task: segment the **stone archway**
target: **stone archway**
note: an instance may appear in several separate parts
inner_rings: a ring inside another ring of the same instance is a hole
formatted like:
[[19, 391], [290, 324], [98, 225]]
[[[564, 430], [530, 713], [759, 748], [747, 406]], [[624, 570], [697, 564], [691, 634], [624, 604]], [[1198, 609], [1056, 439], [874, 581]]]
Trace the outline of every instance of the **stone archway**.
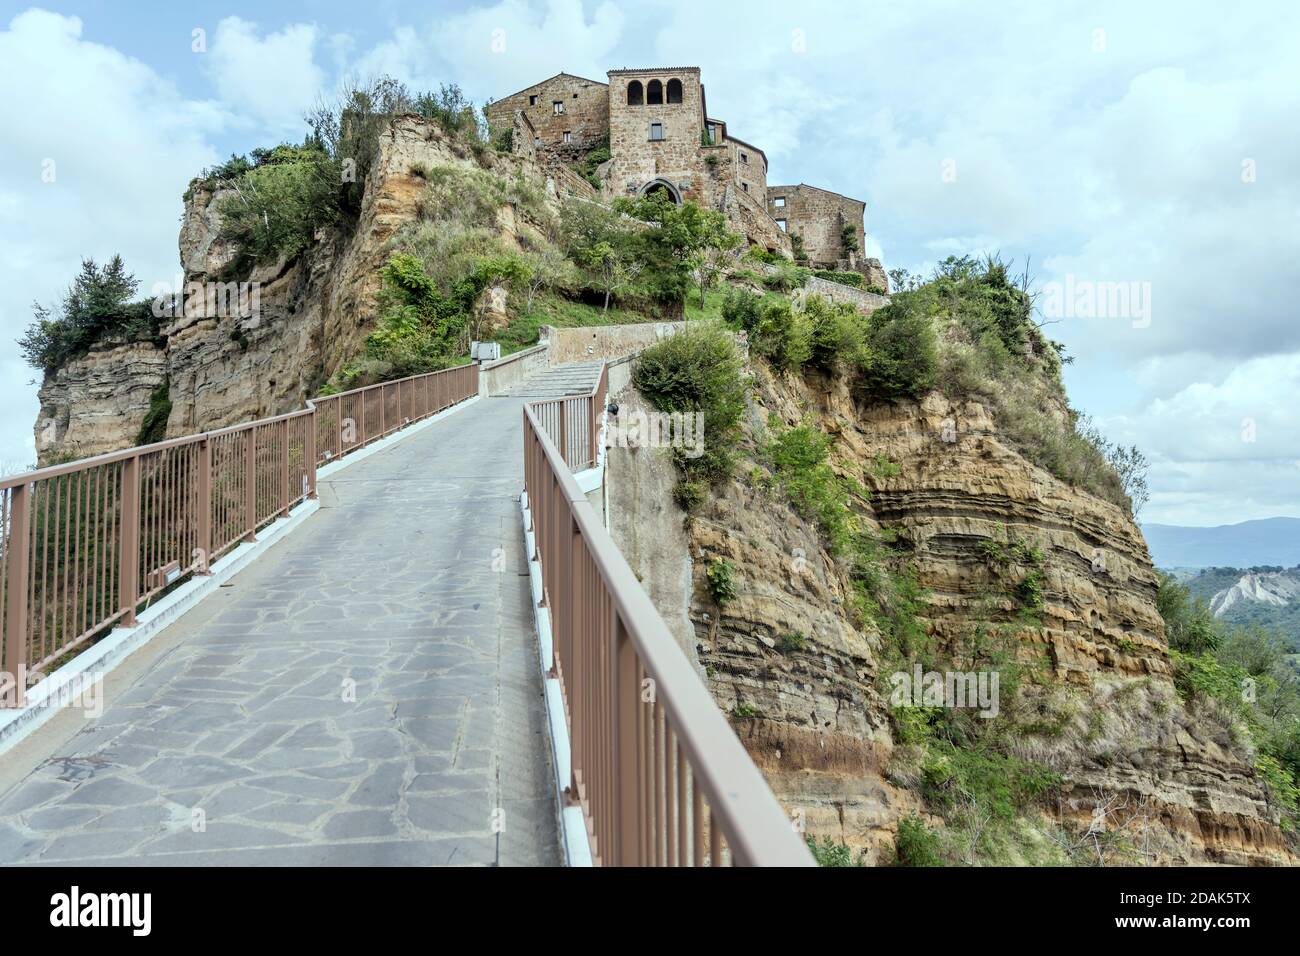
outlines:
[[674, 204], [680, 205], [683, 200], [677, 186], [664, 178], [657, 178], [644, 184], [639, 191], [640, 195], [647, 196], [657, 192], [664, 192]]

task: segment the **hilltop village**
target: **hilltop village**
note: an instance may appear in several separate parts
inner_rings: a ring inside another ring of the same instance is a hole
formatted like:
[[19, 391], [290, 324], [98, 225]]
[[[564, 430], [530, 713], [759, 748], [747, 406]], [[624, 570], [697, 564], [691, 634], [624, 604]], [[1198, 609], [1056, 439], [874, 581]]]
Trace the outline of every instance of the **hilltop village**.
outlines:
[[[879, 259], [865, 257], [865, 202], [807, 184], [772, 185], [767, 182], [768, 161], [763, 149], [732, 134], [726, 121], [709, 115], [699, 67], [611, 69], [605, 83], [563, 72], [489, 104], [485, 111], [493, 139], [507, 138], [513, 151], [535, 160], [573, 191], [602, 199], [662, 192], [674, 202], [693, 201], [706, 208], [722, 211], [750, 244], [821, 269], [860, 272], [868, 284], [887, 292], [888, 280]], [[586, 177], [575, 171], [585, 167], [592, 170]]]

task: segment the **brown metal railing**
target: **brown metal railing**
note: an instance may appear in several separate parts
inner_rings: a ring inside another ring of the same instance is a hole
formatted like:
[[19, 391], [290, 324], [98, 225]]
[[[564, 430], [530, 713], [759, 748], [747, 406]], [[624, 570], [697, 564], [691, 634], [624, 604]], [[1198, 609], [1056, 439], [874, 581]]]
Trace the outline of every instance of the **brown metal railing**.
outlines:
[[583, 809], [594, 861], [600, 865], [812, 865], [812, 857], [575, 481], [570, 470], [598, 461], [597, 429], [604, 406], [607, 381], [604, 371], [585, 408], [572, 399], [537, 402], [523, 408], [525, 486], [535, 548], [542, 567], [543, 601], [549, 612], [553, 636], [554, 676], [560, 680], [571, 744], [571, 775], [566, 791]]
[[115, 625], [133, 626], [140, 606], [189, 575], [209, 573], [210, 564], [305, 499], [315, 497], [317, 464], [345, 456], [411, 423], [478, 394], [477, 366], [463, 366], [311, 400], [304, 410], [0, 479], [0, 673], [8, 675], [3, 705], [21, 707], [27, 687], [96, 636]]
[[590, 394], [537, 401], [529, 403], [540, 426], [560, 451], [565, 462], [572, 471], [579, 471], [593, 467], [598, 463], [599, 454], [598, 439], [607, 395], [608, 381], [608, 366], [602, 365], [598, 381]]

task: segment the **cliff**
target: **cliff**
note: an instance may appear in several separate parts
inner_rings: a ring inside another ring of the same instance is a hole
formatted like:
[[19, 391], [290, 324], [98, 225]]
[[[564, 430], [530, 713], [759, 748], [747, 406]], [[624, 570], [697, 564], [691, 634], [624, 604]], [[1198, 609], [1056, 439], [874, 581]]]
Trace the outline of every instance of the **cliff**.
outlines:
[[[525, 160], [488, 153], [476, 159], [432, 122], [413, 115], [398, 118], [381, 138], [378, 156], [368, 175], [359, 216], [345, 228], [321, 229], [310, 249], [292, 259], [257, 268], [244, 275], [233, 274], [234, 249], [222, 240], [218, 197], [199, 180], [186, 196], [178, 250], [184, 290], [200, 290], [176, 315], [163, 318], [158, 340], [100, 343], [88, 354], [47, 375], [39, 392], [40, 409], [35, 426], [39, 462], [92, 455], [136, 444], [154, 392], [165, 383], [172, 403], [165, 436], [177, 436], [297, 409], [359, 351], [374, 325], [381, 267], [390, 255], [392, 239], [403, 226], [417, 220], [427, 183], [420, 172], [441, 166], [478, 167], [481, 162], [506, 175], [529, 166]], [[501, 235], [514, 236], [521, 227], [508, 205], [500, 214]]]
[[[916, 401], [863, 403], [835, 378], [774, 374], [764, 361], [754, 361], [738, 477], [724, 484], [687, 520], [665, 492], [666, 451], [620, 448], [610, 451], [610, 522], [616, 538], [669, 622], [688, 620], [683, 639], [720, 705], [782, 801], [816, 839], [846, 844], [871, 864], [890, 860], [900, 820], [911, 816], [943, 828], [924, 796], [929, 784], [912, 743], [902, 739], [890, 716], [887, 648], [879, 629], [853, 619], [851, 582], [812, 524], [771, 488], [763, 448], [773, 420], [791, 426], [809, 420], [834, 437], [832, 467], [869, 491], [857, 503], [868, 526], [889, 532], [921, 591], [920, 616], [929, 635], [950, 646], [980, 627], [1011, 627], [1020, 660], [1038, 662], [1037, 677], [1003, 705], [1015, 756], [1050, 769], [1061, 781], [1015, 824], [1015, 838], [994, 855], [974, 849], [957, 854], [959, 862], [1295, 863], [1295, 856], [1259, 779], [1225, 721], [1180, 702], [1172, 684], [1163, 622], [1155, 603], [1157, 580], [1141, 534], [1125, 509], [1067, 484], [1028, 461], [1000, 431], [990, 410], [977, 402], [953, 403], [935, 391]], [[1021, 625], [990, 542], [1023, 541], [1041, 553], [1041, 608], [1031, 625]], [[735, 596], [721, 605], [711, 595], [705, 569], [718, 558], [734, 567]], [[1088, 832], [1100, 818], [1108, 837], [1100, 850]], [[629, 388], [619, 403], [632, 410], [645, 401]]]

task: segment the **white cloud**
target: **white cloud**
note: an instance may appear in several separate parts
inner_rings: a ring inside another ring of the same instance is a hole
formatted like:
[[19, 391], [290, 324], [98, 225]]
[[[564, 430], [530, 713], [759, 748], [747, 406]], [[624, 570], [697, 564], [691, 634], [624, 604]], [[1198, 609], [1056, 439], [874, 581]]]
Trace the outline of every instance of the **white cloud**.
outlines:
[[[315, 24], [293, 23], [276, 32], [259, 35], [257, 24], [232, 16], [220, 21], [203, 64], [221, 99], [232, 111], [290, 135], [300, 136], [304, 113], [314, 104], [326, 84], [325, 74], [315, 61], [316, 47], [323, 37]], [[346, 45], [346, 39], [329, 41], [330, 52], [337, 55]]]
[[[83, 40], [81, 20], [32, 9], [14, 18], [0, 34], [0, 87], [12, 93], [0, 98], [0, 123], [6, 145], [0, 152], [0, 182], [5, 186], [0, 207], [0, 257], [8, 277], [0, 286], [0, 332], [3, 378], [0, 388], [0, 460], [30, 462], [35, 458], [31, 432], [37, 409], [35, 390], [26, 384], [39, 374], [23, 367], [12, 344], [31, 320], [31, 300], [54, 301], [66, 289], [83, 256], [104, 260], [120, 252], [147, 290], [151, 282], [172, 276], [177, 267], [175, 232], [182, 208], [181, 195], [194, 173], [218, 157], [206, 138], [226, 122], [226, 116], [210, 104], [188, 100], [151, 68], [108, 47]], [[53, 169], [53, 182], [42, 181], [43, 169]]]
[[[950, 253], [999, 251], [1021, 263], [1031, 253], [1038, 281], [1075, 277], [1150, 282], [1152, 323], [1065, 320], [1048, 328], [1077, 358], [1067, 373], [1073, 399], [1120, 439], [1145, 445], [1156, 459], [1149, 519], [1222, 522], [1271, 513], [1300, 513], [1300, 483], [1287, 463], [1296, 443], [1268, 444], [1295, 419], [1284, 400], [1297, 394], [1294, 363], [1300, 344], [1291, 291], [1300, 284], [1300, 65], [1300, 11], [1280, 2], [1224, 11], [1215, 3], [1015, 5], [997, 9], [947, 3], [848, 6], [835, 0], [753, 0], [742, 8], [694, 2], [587, 3], [576, 0], [502, 0], [449, 14], [416, 9], [379, 33], [332, 26], [223, 19], [196, 65], [211, 82], [220, 106], [184, 99], [147, 65], [81, 39], [78, 20], [39, 13], [24, 14], [0, 38], [0, 80], [25, 94], [0, 101], [7, 147], [0, 157], [0, 250], [25, 282], [0, 288], [6, 336], [22, 327], [33, 290], [49, 299], [67, 282], [79, 255], [122, 253], [139, 273], [174, 264], [175, 217], [186, 178], [210, 161], [209, 132], [238, 122], [251, 144], [301, 134], [301, 113], [342, 74], [392, 73], [417, 90], [455, 81], [475, 100], [502, 96], [561, 70], [602, 79], [609, 68], [660, 64], [701, 66], [711, 113], [769, 154], [771, 181], [806, 181], [868, 201], [867, 234], [887, 267], [928, 265]], [[59, 156], [59, 188], [40, 187], [38, 163]], [[1244, 448], [1232, 437], [1252, 414], [1260, 425], [1258, 442]], [[37, 223], [18, 243], [12, 223]], [[941, 177], [943, 160], [955, 161], [955, 181]], [[1254, 163], [1255, 182], [1242, 182], [1244, 160]]]

